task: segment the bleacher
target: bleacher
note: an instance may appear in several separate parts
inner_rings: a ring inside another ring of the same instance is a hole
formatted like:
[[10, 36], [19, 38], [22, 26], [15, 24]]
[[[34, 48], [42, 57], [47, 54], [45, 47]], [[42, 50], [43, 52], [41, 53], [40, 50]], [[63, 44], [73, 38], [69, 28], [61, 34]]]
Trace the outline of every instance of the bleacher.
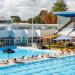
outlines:
[[74, 30], [68, 35], [74, 37], [75, 35], [75, 30]]
[[68, 35], [71, 31], [72, 33], [73, 28], [65, 28], [57, 34], [62, 35]]

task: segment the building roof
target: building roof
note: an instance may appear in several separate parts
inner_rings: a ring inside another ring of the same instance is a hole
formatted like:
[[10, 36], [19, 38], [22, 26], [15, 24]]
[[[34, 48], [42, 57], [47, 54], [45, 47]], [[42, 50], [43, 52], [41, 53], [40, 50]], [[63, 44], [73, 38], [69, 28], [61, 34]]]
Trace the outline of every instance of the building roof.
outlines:
[[14, 33], [12, 31], [4, 30], [0, 30], [0, 38], [5, 37], [14, 37]]
[[75, 11], [63, 11], [59, 12], [54, 12], [54, 14], [65, 17], [75, 17]]
[[28, 35], [27, 31], [25, 30], [15, 30], [13, 31], [14, 33], [14, 37], [27, 37]]

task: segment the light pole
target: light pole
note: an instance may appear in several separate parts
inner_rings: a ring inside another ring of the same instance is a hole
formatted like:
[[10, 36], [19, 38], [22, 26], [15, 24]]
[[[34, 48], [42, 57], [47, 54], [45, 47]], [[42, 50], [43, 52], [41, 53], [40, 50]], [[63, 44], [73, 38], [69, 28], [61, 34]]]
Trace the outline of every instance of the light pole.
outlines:
[[32, 47], [33, 45], [33, 36], [34, 38], [33, 34], [34, 32], [33, 29], [34, 31], [33, 24], [33, 17], [32, 20]]

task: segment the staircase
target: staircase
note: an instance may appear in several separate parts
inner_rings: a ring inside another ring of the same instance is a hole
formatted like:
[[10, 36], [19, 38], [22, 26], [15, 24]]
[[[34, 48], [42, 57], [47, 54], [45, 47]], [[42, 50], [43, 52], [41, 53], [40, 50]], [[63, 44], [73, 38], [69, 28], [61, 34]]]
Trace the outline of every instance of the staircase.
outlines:
[[63, 31], [63, 29], [70, 25], [73, 21], [71, 20], [68, 22], [59, 29], [58, 30], [55, 34], [56, 34], [61, 31]]
[[71, 31], [73, 32], [68, 35], [74, 37], [75, 37], [75, 31]]
[[65, 28], [61, 31], [57, 33], [60, 35], [63, 34], [61, 35], [66, 35], [70, 34], [73, 30], [73, 28]]

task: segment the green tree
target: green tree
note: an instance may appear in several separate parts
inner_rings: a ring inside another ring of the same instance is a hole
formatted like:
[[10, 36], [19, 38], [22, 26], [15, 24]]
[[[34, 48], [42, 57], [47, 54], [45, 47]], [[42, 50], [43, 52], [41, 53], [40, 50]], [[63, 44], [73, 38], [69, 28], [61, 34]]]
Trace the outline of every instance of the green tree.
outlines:
[[67, 11], [68, 8], [64, 0], [57, 0], [54, 4], [52, 8], [52, 11], [55, 12], [63, 11]]
[[13, 22], [13, 23], [17, 23], [21, 22], [21, 18], [18, 16], [11, 16], [11, 18]]
[[37, 24], [41, 24], [42, 23], [41, 18], [40, 16], [36, 16], [36, 18], [35, 16], [33, 20], [35, 21], [32, 21], [36, 24], [37, 22]]
[[27, 23], [32, 24], [32, 18], [29, 18], [27, 21]]

